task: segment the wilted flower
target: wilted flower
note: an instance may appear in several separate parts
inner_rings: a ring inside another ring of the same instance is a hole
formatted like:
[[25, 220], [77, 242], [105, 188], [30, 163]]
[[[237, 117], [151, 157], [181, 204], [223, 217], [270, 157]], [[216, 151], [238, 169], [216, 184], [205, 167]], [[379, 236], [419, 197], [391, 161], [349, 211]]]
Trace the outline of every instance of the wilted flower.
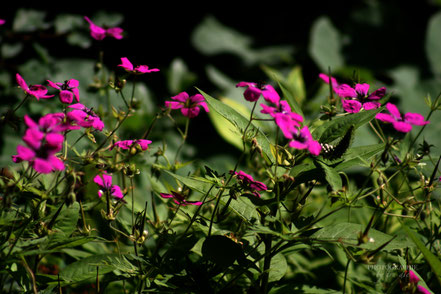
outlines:
[[50, 87], [60, 90], [59, 94], [60, 102], [68, 104], [72, 103], [74, 96], [77, 102], [79, 102], [79, 90], [78, 88], [79, 84], [78, 80], [72, 79], [68, 80], [67, 80], [63, 83], [55, 83], [49, 80], [48, 81]]
[[184, 195], [183, 195], [180, 193], [173, 191], [172, 190], [172, 194], [160, 193], [160, 196], [164, 198], [173, 198], [173, 201], [177, 204], [183, 206], [191, 205], [195, 205], [198, 206], [202, 204], [202, 202], [198, 201], [189, 201], [185, 199]]
[[121, 188], [117, 185], [112, 185], [112, 176], [108, 174], [105, 173], [101, 175], [96, 175], [93, 180], [93, 181], [102, 189], [98, 190], [98, 196], [101, 198], [105, 193], [109, 193], [109, 195], [119, 199], [121, 199], [125, 196], [122, 193]]
[[16, 79], [18, 84], [23, 91], [28, 95], [34, 96], [38, 101], [41, 97], [41, 99], [45, 99], [53, 97], [55, 95], [46, 95], [47, 91], [46, 87], [42, 85], [32, 85], [28, 86], [24, 79], [17, 72], [16, 77]]
[[134, 68], [133, 64], [125, 57], [122, 57], [121, 60], [121, 64], [118, 65], [118, 66], [123, 68], [128, 72], [135, 74], [141, 74], [153, 72], [159, 72], [160, 70], [156, 68], [150, 69], [149, 68], [147, 65], [138, 65], [138, 66]]
[[411, 131], [412, 125], [416, 125], [421, 126], [430, 123], [429, 121], [425, 121], [423, 116], [421, 114], [408, 112], [403, 116], [395, 105], [391, 103], [386, 103], [386, 107], [390, 114], [379, 113], [374, 117], [382, 122], [392, 123], [393, 126], [397, 131], [406, 133]]
[[123, 34], [123, 29], [122, 29], [118, 27], [112, 28], [108, 28], [106, 29], [96, 25], [86, 16], [84, 16], [84, 19], [89, 23], [90, 27], [91, 35], [94, 39], [98, 40], [102, 40], [107, 36], [112, 37], [116, 39], [122, 39], [123, 37], [122, 32]]
[[182, 114], [190, 118], [195, 118], [199, 113], [201, 109], [197, 106], [202, 106], [206, 112], [209, 112], [209, 109], [206, 103], [204, 98], [201, 94], [197, 94], [190, 97], [186, 92], [182, 92], [177, 95], [170, 98], [177, 101], [166, 101], [164, 106], [174, 109], [181, 109]]
[[235, 86], [238, 87], [247, 87], [243, 94], [245, 99], [248, 101], [252, 102], [257, 101], [260, 97], [260, 95], [262, 95], [266, 101], [274, 104], [278, 105], [280, 98], [278, 94], [274, 88], [271, 85], [267, 84], [260, 83], [244, 82], [240, 82]]

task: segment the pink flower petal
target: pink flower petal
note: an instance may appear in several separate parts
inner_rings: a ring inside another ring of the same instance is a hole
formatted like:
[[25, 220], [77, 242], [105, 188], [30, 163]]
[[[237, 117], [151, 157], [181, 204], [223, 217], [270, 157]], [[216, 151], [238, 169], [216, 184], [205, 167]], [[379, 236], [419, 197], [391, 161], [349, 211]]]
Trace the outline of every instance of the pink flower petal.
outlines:
[[362, 105], [359, 101], [353, 100], [342, 100], [342, 106], [345, 111], [349, 113], [356, 113], [360, 112]]
[[252, 102], [257, 101], [262, 93], [263, 92], [259, 89], [255, 87], [248, 87], [243, 93], [245, 100]]
[[353, 88], [346, 84], [342, 84], [335, 88], [334, 89], [335, 93], [339, 96], [343, 98], [353, 98], [357, 97], [357, 92]]
[[413, 125], [416, 125], [421, 126], [430, 123], [429, 121], [425, 121], [423, 116], [421, 114], [415, 113], [406, 113], [404, 116], [404, 121]]
[[366, 110], [376, 109], [380, 107], [381, 107], [381, 103], [375, 102], [365, 102], [367, 103], [363, 103], [363, 108]]
[[316, 156], [320, 154], [322, 148], [319, 142], [315, 141], [310, 141], [308, 145], [308, 149], [310, 153]]
[[400, 121], [396, 121], [392, 123], [394, 128], [398, 131], [406, 133], [411, 131], [412, 127], [412, 125], [408, 123]]
[[183, 103], [182, 102], [170, 101], [165, 101], [165, 106], [172, 109], [179, 109], [183, 107]]
[[367, 96], [369, 89], [369, 84], [365, 83], [361, 84], [356, 84], [355, 89], [356, 92], [363, 97]]
[[189, 96], [187, 92], [182, 92], [178, 94], [178, 95], [171, 97], [171, 99], [185, 103], [189, 98]]
[[377, 114], [376, 114], [375, 118], [381, 121], [391, 123], [395, 122], [395, 118], [391, 115], [383, 113], [379, 113]]
[[200, 110], [198, 107], [193, 107], [187, 108], [183, 107], [182, 109], [181, 107], [181, 111], [183, 115], [189, 117], [189, 118], [193, 118], [195, 117], [199, 114]]
[[74, 95], [71, 91], [65, 90], [64, 90], [59, 93], [60, 101], [63, 103], [68, 104], [72, 103]]
[[53, 168], [49, 161], [43, 159], [36, 157], [33, 162], [33, 167], [37, 172], [45, 174], [51, 173], [53, 170]]
[[122, 199], [124, 196], [121, 190], [121, 188], [117, 185], [113, 185], [111, 188], [111, 195], [115, 197], [115, 198]]
[[274, 88], [270, 85], [266, 85], [264, 90], [262, 91], [262, 95], [267, 102], [272, 103], [278, 105], [280, 98], [280, 97]]
[[55, 156], [50, 156], [48, 159], [53, 168], [53, 169], [58, 170], [64, 170], [65, 168], [64, 162], [62, 160]]
[[386, 88], [385, 87], [381, 87], [383, 88], [380, 88], [375, 91], [368, 96], [368, 99], [373, 100], [378, 100], [384, 97], [384, 96], [386, 92]]
[[402, 119], [401, 114], [397, 107], [393, 104], [391, 103], [387, 103], [386, 106], [387, 109], [391, 114], [394, 118], [396, 120], [400, 120]]
[[96, 175], [93, 180], [98, 186], [103, 187], [104, 187], [104, 185], [102, 177], [100, 175]]
[[129, 71], [133, 71], [133, 64], [127, 59], [129, 58], [123, 57], [121, 59], [121, 64], [117, 65], [120, 67], [123, 67], [124, 69]]
[[17, 155], [21, 160], [30, 161], [35, 158], [36, 155], [34, 151], [31, 149], [27, 147], [20, 145], [18, 145], [17, 148]]

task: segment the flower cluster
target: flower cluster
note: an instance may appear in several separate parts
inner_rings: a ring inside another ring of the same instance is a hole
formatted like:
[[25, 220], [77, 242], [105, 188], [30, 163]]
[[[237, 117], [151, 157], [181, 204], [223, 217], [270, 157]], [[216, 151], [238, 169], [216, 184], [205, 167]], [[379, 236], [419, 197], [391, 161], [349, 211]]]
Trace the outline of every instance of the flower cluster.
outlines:
[[47, 114], [39, 119], [38, 124], [27, 115], [24, 117], [25, 123], [28, 127], [22, 139], [26, 144], [28, 146], [18, 145], [17, 148], [17, 155], [12, 155], [12, 160], [16, 163], [27, 161], [37, 172], [45, 174], [49, 173], [55, 170], [64, 170], [64, 163], [55, 155], [61, 150], [64, 138], [62, 134], [65, 128], [62, 124], [62, 120], [58, 114]]
[[89, 23], [90, 27], [90, 31], [92, 38], [96, 39], [97, 40], [102, 40], [107, 36], [112, 37], [119, 40], [123, 38], [123, 29], [118, 27], [110, 28], [104, 28], [99, 26], [95, 24], [86, 16], [84, 16], [84, 19]]
[[333, 84], [331, 85], [335, 93], [342, 98], [342, 105], [344, 110], [349, 113], [358, 113], [363, 109], [367, 110], [379, 108], [382, 105], [377, 101], [385, 96], [386, 92], [386, 88], [382, 87], [369, 94], [370, 85], [365, 83], [359, 84], [357, 83], [354, 88], [346, 84], [339, 84], [336, 79], [321, 73], [319, 76], [324, 82]]
[[187, 92], [182, 92], [177, 95], [170, 98], [176, 101], [166, 101], [165, 106], [172, 109], [181, 109], [181, 113], [189, 118], [195, 118], [199, 113], [201, 109], [197, 106], [202, 106], [206, 112], [210, 112], [206, 102], [204, 98], [201, 94], [196, 94], [190, 97]]
[[240, 87], [247, 87], [244, 93], [244, 96], [247, 101], [257, 101], [261, 94], [270, 105], [261, 104], [262, 109], [260, 113], [267, 114], [273, 117], [276, 124], [280, 129], [285, 137], [290, 140], [289, 146], [296, 149], [307, 149], [312, 155], [317, 155], [321, 152], [321, 147], [319, 143], [313, 139], [308, 127], [304, 126], [302, 129], [300, 124], [303, 122], [303, 117], [300, 115], [291, 111], [291, 108], [286, 100], [281, 100], [278, 94], [272, 86], [259, 83], [240, 82], [235, 86]]

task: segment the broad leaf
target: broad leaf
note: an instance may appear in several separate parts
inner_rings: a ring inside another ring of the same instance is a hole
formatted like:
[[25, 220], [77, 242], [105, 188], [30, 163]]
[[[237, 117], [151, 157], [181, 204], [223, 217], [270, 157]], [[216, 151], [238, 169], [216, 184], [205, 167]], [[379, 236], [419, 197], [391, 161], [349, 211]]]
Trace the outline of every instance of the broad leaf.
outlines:
[[[374, 229], [369, 229], [368, 237], [371, 240], [366, 243], [358, 245], [358, 235], [365, 230], [365, 226], [361, 224], [351, 223], [340, 223], [338, 224], [334, 224], [323, 228], [311, 235], [311, 238], [320, 240], [340, 241], [346, 246], [359, 247], [370, 250], [374, 250], [378, 248], [382, 245], [390, 241], [394, 236], [389, 235]], [[398, 249], [404, 249], [410, 247], [416, 247], [405, 235], [398, 235], [385, 247], [381, 250], [390, 251]]]

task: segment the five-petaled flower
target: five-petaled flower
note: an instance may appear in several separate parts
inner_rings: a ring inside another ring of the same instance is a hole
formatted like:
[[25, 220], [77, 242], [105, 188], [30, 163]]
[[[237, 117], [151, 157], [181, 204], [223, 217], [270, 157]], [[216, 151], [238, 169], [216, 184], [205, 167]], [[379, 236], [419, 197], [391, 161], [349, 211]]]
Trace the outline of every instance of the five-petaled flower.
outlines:
[[261, 104], [262, 109], [260, 113], [269, 114], [274, 118], [276, 124], [282, 131], [285, 137], [289, 139], [293, 138], [292, 134], [296, 132], [298, 127], [299, 127], [301, 122], [303, 122], [303, 117], [300, 115], [291, 111], [291, 109], [287, 101], [283, 100], [279, 102], [278, 107], [274, 107], [263, 104]]
[[109, 193], [109, 196], [112, 196], [119, 199], [121, 199], [125, 196], [122, 194], [121, 188], [117, 185], [112, 185], [112, 176], [106, 173], [101, 174], [103, 175], [96, 175], [93, 180], [101, 189], [98, 190], [98, 195], [100, 198], [107, 193]]
[[95, 24], [86, 16], [84, 16], [84, 19], [89, 23], [90, 27], [91, 36], [95, 39], [98, 40], [102, 40], [107, 36], [112, 37], [116, 39], [122, 39], [123, 37], [122, 32], [123, 34], [123, 29], [119, 28], [120, 27], [108, 28], [106, 29]]
[[181, 206], [194, 205], [198, 206], [202, 204], [202, 202], [200, 201], [190, 201], [185, 199], [184, 195], [178, 192], [172, 191], [172, 194], [160, 193], [160, 196], [163, 198], [173, 198], [173, 201], [177, 204]]
[[67, 107], [74, 109], [66, 114], [69, 121], [74, 123], [81, 127], [88, 128], [92, 127], [97, 130], [102, 131], [104, 127], [104, 124], [97, 114], [95, 114], [93, 110], [88, 108], [82, 104], [76, 103]]
[[312, 136], [309, 130], [308, 126], [304, 126], [303, 128], [292, 134], [293, 135], [293, 139], [289, 142], [289, 146], [293, 148], [302, 150], [303, 149], [307, 149], [311, 154], [316, 155], [316, 156], [320, 154], [322, 148], [319, 142], [315, 141]]
[[45, 99], [53, 97], [55, 95], [46, 95], [47, 91], [46, 87], [42, 85], [32, 85], [28, 86], [24, 79], [17, 72], [16, 77], [16, 79], [18, 84], [23, 91], [28, 95], [34, 96], [37, 100], [41, 99]]
[[55, 83], [49, 80], [48, 81], [50, 87], [60, 90], [59, 95], [60, 101], [63, 103], [68, 104], [72, 103], [74, 96], [77, 102], [79, 102], [79, 90], [78, 88], [79, 84], [78, 80], [72, 79], [68, 80], [67, 80], [63, 83], [57, 82], [59, 83]]
[[429, 121], [425, 121], [423, 116], [421, 114], [408, 112], [403, 116], [395, 105], [391, 103], [386, 103], [386, 107], [390, 114], [379, 113], [374, 117], [381, 121], [388, 123], [392, 123], [393, 126], [397, 131], [406, 133], [412, 131], [412, 125], [422, 126], [430, 123]]
[[244, 81], [237, 83], [236, 87], [247, 87], [243, 94], [245, 99], [248, 101], [252, 102], [256, 101], [260, 98], [261, 94], [267, 102], [272, 103], [278, 105], [280, 98], [278, 94], [274, 88], [270, 85], [268, 84], [248, 82], [242, 82]]
[[126, 57], [122, 57], [121, 60], [121, 64], [117, 65], [120, 67], [124, 68], [124, 70], [130, 73], [137, 74], [141, 74], [153, 72], [159, 72], [160, 70], [156, 68], [148, 69], [150, 68], [146, 65], [139, 65], [135, 67], [133, 65]]
[[187, 92], [182, 92], [177, 95], [170, 98], [176, 101], [166, 101], [164, 106], [174, 109], [181, 109], [182, 114], [190, 118], [195, 118], [199, 113], [201, 109], [197, 106], [202, 106], [206, 112], [209, 112], [209, 109], [206, 103], [204, 97], [200, 94], [196, 94], [190, 97]]
[[377, 101], [383, 98], [386, 93], [386, 88], [382, 87], [369, 94], [369, 90], [370, 86], [366, 83], [361, 84], [357, 83], [354, 88], [346, 84], [339, 84], [335, 78], [331, 78], [323, 73], [318, 76], [327, 83], [331, 82], [333, 89], [336, 94], [342, 98], [342, 106], [345, 111], [351, 113], [358, 113], [362, 108], [366, 110], [375, 109], [380, 107], [382, 104]]
[[137, 139], [135, 140], [128, 140], [118, 141], [114, 143], [110, 149], [112, 149], [116, 147], [126, 150], [130, 149], [132, 147], [138, 148], [138, 146], [143, 151], [147, 150], [148, 149], [148, 145], [152, 143], [152, 141], [144, 139]]
[[236, 172], [232, 170], [230, 170], [230, 174], [231, 174], [235, 175], [240, 182], [244, 187], [245, 189], [249, 189], [252, 194], [259, 198], [262, 196], [256, 191], [264, 191], [268, 190], [267, 186], [263, 183], [259, 181], [254, 180], [252, 176], [242, 171]]

